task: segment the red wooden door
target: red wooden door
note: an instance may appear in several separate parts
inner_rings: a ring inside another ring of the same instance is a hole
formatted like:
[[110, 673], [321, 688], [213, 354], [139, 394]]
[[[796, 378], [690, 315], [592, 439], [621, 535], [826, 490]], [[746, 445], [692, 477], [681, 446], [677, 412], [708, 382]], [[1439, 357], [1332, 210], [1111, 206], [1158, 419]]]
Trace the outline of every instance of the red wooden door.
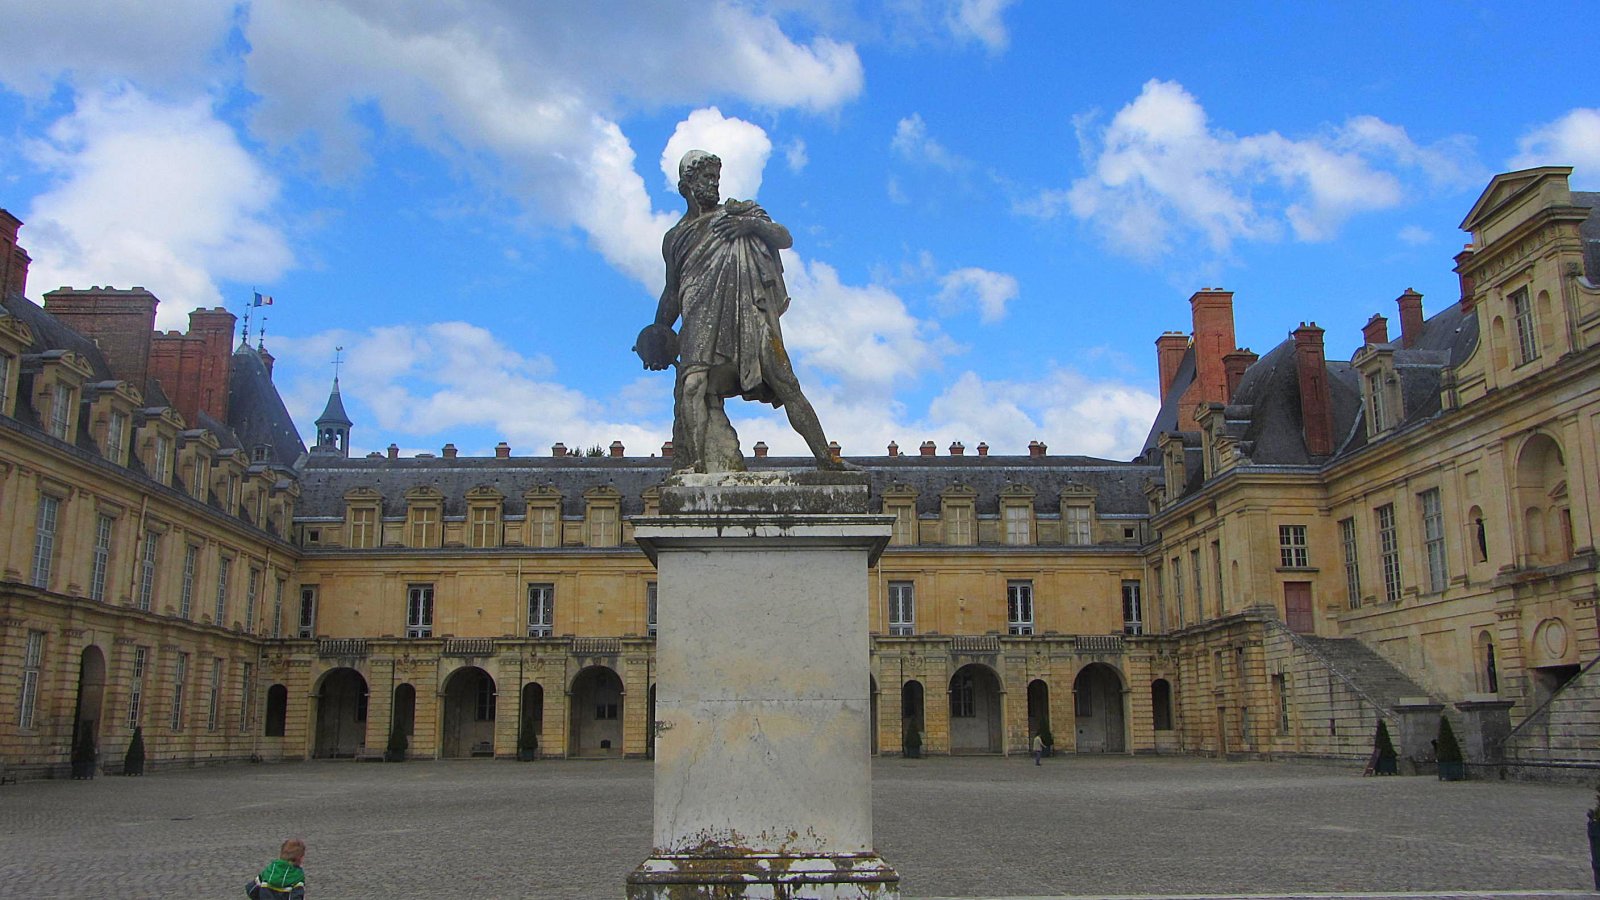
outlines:
[[1311, 587], [1310, 582], [1286, 582], [1284, 586], [1285, 616], [1288, 627], [1293, 631], [1299, 633], [1314, 633], [1314, 626]]

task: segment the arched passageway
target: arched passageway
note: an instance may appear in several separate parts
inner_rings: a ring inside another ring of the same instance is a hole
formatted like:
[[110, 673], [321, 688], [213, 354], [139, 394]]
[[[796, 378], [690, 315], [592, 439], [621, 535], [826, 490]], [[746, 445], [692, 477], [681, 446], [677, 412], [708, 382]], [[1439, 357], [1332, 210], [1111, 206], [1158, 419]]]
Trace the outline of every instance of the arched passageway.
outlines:
[[369, 693], [367, 682], [354, 668], [341, 667], [331, 670], [323, 676], [316, 692], [316, 723], [313, 756], [317, 758], [353, 758], [359, 749], [366, 745], [366, 728]]
[[961, 667], [952, 677], [949, 689], [950, 711], [950, 749], [952, 753], [1001, 753], [1002, 730], [1000, 681], [996, 673], [985, 665], [973, 663]]
[[1027, 724], [1030, 741], [1034, 735], [1043, 735], [1051, 731], [1048, 684], [1043, 679], [1035, 679], [1028, 684], [1027, 693]]
[[[904, 683], [901, 692], [901, 734], [902, 748], [910, 755], [919, 752], [925, 739], [924, 689], [921, 682], [912, 680]], [[915, 745], [916, 751], [909, 750]]]
[[88, 733], [96, 748], [100, 748], [100, 723], [106, 679], [106, 662], [104, 654], [99, 647], [91, 644], [84, 649], [81, 655], [74, 720], [74, 735]]
[[391, 729], [400, 733], [406, 738], [408, 752], [414, 745], [414, 737], [417, 693], [415, 686], [409, 683], [403, 683], [395, 687], [393, 699], [393, 713]]
[[623, 684], [616, 672], [605, 666], [594, 666], [585, 669], [575, 677], [571, 691], [571, 719], [569, 756], [622, 756], [623, 722]]
[[1170, 682], [1165, 679], [1156, 679], [1151, 686], [1152, 726], [1155, 731], [1164, 732], [1173, 730], [1172, 694]]
[[268, 688], [263, 735], [267, 737], [283, 737], [286, 731], [287, 711], [287, 687], [282, 684], [273, 684]]
[[490, 757], [495, 756], [494, 733], [497, 699], [494, 680], [484, 669], [474, 666], [465, 666], [450, 674], [444, 685], [443, 733], [441, 744], [441, 756], [445, 758]]
[[1076, 745], [1078, 752], [1095, 752], [1118, 753], [1125, 752], [1126, 747], [1122, 684], [1118, 671], [1105, 663], [1091, 663], [1080, 671], [1074, 682]]
[[[544, 718], [544, 690], [542, 685], [536, 682], [530, 682], [522, 687], [519, 723], [519, 758], [531, 754], [535, 759], [543, 749], [538, 743], [542, 738]], [[526, 746], [531, 738], [533, 746]]]

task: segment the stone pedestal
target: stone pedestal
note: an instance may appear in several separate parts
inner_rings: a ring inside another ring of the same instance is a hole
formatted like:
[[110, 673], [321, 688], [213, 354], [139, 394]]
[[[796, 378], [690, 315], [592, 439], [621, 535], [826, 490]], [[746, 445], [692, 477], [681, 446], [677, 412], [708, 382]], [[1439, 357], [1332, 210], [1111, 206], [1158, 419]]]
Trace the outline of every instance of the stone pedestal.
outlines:
[[898, 875], [874, 852], [871, 831], [870, 694], [867, 571], [889, 537], [892, 518], [867, 513], [867, 480], [856, 473], [765, 473], [677, 477], [661, 490], [662, 515], [634, 519], [635, 538], [659, 569], [653, 854], [628, 877], [629, 900], [678, 900], [682, 898], [898, 898]]
[[1461, 743], [1466, 761], [1475, 764], [1497, 764], [1504, 761], [1504, 744], [1511, 730], [1510, 711], [1514, 703], [1492, 695], [1468, 698], [1454, 705], [1461, 715], [1462, 727]]

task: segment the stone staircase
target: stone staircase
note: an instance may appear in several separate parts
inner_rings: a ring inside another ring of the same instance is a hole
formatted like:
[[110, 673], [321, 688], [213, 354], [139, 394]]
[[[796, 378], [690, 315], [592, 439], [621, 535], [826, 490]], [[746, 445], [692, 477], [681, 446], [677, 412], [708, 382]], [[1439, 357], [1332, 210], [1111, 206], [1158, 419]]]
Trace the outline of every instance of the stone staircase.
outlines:
[[1392, 711], [1402, 698], [1418, 698], [1428, 696], [1428, 692], [1365, 644], [1354, 638], [1332, 638], [1295, 634], [1293, 640], [1307, 651], [1322, 659], [1328, 667], [1385, 712]]

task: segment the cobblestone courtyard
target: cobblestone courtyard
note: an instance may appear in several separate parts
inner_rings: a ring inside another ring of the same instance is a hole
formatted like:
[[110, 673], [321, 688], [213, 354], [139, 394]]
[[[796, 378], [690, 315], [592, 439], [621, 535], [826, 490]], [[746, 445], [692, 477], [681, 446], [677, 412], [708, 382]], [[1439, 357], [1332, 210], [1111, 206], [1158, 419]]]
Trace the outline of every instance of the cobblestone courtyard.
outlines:
[[[1585, 787], [1481, 782], [1446, 784], [1430, 778], [1363, 778], [1349, 767], [1120, 758], [1056, 758], [1037, 768], [1024, 758], [883, 759], [874, 764], [876, 834], [880, 852], [902, 872], [907, 897], [1510, 890], [1579, 891], [1591, 886], [1582, 814], [1594, 793]], [[314, 900], [379, 897], [522, 897], [618, 900], [624, 877], [650, 850], [651, 770], [647, 761], [541, 762], [459, 761], [403, 764], [307, 763], [162, 772], [148, 777], [26, 783], [0, 787], [0, 895], [11, 897], [234, 897], [285, 835], [302, 834], [310, 844], [307, 867]]]

